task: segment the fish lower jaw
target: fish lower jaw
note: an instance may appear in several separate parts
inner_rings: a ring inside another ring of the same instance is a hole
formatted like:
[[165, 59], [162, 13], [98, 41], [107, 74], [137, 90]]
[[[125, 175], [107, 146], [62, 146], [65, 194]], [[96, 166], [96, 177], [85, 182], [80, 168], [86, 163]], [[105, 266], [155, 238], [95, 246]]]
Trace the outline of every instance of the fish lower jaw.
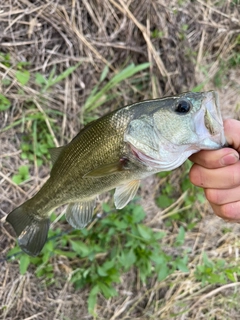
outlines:
[[177, 149], [175, 145], [171, 145], [171, 147], [169, 143], [168, 148], [162, 149], [157, 158], [154, 158], [131, 146], [132, 152], [145, 167], [146, 168], [146, 172], [151, 172], [151, 174], [163, 171], [167, 171], [172, 170], [178, 167], [183, 164], [184, 161], [193, 153], [199, 151], [198, 149], [190, 148], [189, 150], [188, 146], [182, 146], [182, 150], [180, 151], [179, 152], [179, 147], [178, 145]]
[[212, 136], [208, 137], [203, 140], [199, 142], [198, 147], [199, 145], [199, 150], [204, 149], [206, 150], [219, 149], [225, 146], [226, 146], [226, 139], [224, 135], [225, 134], [219, 134], [215, 136]]

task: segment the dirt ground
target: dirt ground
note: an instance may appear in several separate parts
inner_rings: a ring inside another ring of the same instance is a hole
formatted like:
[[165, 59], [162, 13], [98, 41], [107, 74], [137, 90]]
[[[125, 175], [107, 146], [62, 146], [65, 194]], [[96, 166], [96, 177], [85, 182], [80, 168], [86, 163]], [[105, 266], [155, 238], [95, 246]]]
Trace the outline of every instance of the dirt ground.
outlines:
[[[108, 300], [101, 296], [98, 301], [96, 317], [89, 315], [87, 309], [88, 288], [76, 291], [55, 260], [56, 280], [50, 287], [46, 287], [44, 280], [36, 277], [31, 269], [24, 275], [20, 275], [18, 261], [5, 261], [8, 250], [14, 247], [15, 241], [14, 233], [8, 224], [4, 222], [6, 215], [14, 208], [30, 197], [43, 185], [49, 173], [49, 167], [45, 165], [38, 166], [36, 159], [29, 170], [30, 178], [19, 186], [11, 180], [21, 165], [28, 165], [28, 159], [21, 159], [21, 143], [25, 132], [30, 132], [32, 123], [29, 119], [30, 96], [35, 102], [36, 110], [44, 115], [51, 108], [54, 126], [59, 130], [51, 131], [51, 123], [46, 123], [55, 145], [59, 146], [71, 140], [82, 127], [84, 120], [99, 116], [133, 102], [189, 91], [199, 86], [200, 90], [218, 90], [223, 117], [239, 119], [240, 99], [240, 1], [168, 0], [54, 0], [12, 0], [8, 1], [0, 0], [0, 91], [11, 103], [11, 107], [0, 111], [0, 319], [57, 319], [108, 319], [140, 320], [151, 319], [239, 319], [239, 274], [236, 282], [216, 286], [212, 285], [201, 287], [201, 283], [195, 282], [192, 270], [188, 275], [177, 271], [163, 282], [151, 278], [145, 286], [136, 281], [138, 275], [134, 269], [122, 276], [121, 284], [117, 285], [118, 296]], [[196, 201], [195, 205], [201, 211], [202, 219], [194, 230], [186, 233], [186, 242], [192, 247], [192, 267], [201, 261], [201, 253], [204, 249], [212, 257], [220, 257], [232, 260], [239, 260], [239, 227], [228, 224], [213, 215], [208, 203], [201, 204]], [[87, 98], [98, 83], [104, 68], [108, 65], [109, 71], [106, 82], [131, 62], [137, 65], [145, 62], [151, 63], [148, 72], [144, 71], [135, 77], [133, 82], [126, 80], [110, 94], [115, 97], [96, 110], [85, 114], [83, 108]], [[72, 75], [61, 81], [44, 93], [44, 105], [33, 75], [37, 73], [48, 77], [54, 67], [57, 75], [78, 62], [82, 62]], [[160, 180], [154, 177], [145, 181], [142, 188], [142, 204], [149, 213], [148, 224], [159, 211], [154, 199], [154, 193], [148, 194], [148, 189], [157, 190]], [[17, 81], [16, 73], [26, 68], [30, 71], [30, 79], [25, 86]], [[175, 171], [171, 179], [176, 182], [182, 169]], [[224, 233], [224, 227], [230, 228], [232, 232]], [[7, 53], [11, 59], [6, 63]], [[11, 79], [7, 85], [4, 79]]]

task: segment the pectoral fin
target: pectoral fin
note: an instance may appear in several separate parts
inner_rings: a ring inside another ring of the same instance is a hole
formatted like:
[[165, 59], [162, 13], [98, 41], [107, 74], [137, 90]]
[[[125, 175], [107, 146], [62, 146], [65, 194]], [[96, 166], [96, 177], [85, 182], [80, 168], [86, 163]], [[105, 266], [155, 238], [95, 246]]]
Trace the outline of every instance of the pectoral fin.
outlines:
[[124, 166], [127, 161], [126, 159], [120, 159], [120, 160], [113, 163], [103, 165], [96, 168], [90, 171], [83, 176], [84, 178], [88, 177], [95, 178], [99, 178], [108, 175], [113, 174], [119, 172], [123, 170], [127, 170], [124, 167]]
[[69, 204], [65, 215], [68, 222], [73, 227], [77, 229], [81, 229], [83, 228], [91, 221], [93, 213], [95, 206], [95, 198], [94, 200], [90, 200], [85, 202], [79, 202], [71, 203]]
[[116, 188], [114, 196], [114, 202], [117, 209], [121, 209], [128, 204], [128, 202], [132, 200], [136, 194], [140, 184], [140, 180], [133, 180], [126, 184], [122, 185]]

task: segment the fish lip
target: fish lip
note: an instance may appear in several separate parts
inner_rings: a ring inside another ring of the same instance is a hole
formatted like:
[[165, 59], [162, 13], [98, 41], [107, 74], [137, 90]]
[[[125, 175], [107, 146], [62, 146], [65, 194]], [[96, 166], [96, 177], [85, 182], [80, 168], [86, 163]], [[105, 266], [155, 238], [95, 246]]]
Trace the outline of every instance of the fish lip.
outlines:
[[[204, 93], [203, 94], [202, 106], [199, 111], [194, 115], [194, 119], [196, 134], [201, 138], [202, 144], [201, 148], [208, 149], [217, 149], [227, 145], [226, 140], [224, 133], [223, 121], [220, 110], [218, 94], [216, 91], [209, 91]], [[199, 126], [199, 123], [205, 124], [203, 126]]]
[[219, 125], [223, 126], [223, 122], [220, 109], [219, 102], [219, 96], [217, 92], [215, 91], [207, 91], [209, 92], [205, 92], [203, 100], [203, 102], [202, 102], [205, 107], [210, 113], [213, 119], [219, 123]]

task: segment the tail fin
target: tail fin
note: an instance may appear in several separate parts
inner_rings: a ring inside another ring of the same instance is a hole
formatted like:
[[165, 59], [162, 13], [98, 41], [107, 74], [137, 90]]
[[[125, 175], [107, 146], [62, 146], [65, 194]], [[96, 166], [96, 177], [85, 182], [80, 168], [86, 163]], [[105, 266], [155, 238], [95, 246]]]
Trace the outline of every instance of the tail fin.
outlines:
[[26, 206], [22, 205], [11, 212], [7, 217], [6, 221], [10, 223], [14, 229], [17, 235], [19, 245], [23, 251], [30, 255], [35, 256], [39, 254], [43, 247], [47, 239], [48, 232], [50, 223], [50, 219], [43, 219], [36, 217], [31, 213], [29, 213], [25, 210]]

